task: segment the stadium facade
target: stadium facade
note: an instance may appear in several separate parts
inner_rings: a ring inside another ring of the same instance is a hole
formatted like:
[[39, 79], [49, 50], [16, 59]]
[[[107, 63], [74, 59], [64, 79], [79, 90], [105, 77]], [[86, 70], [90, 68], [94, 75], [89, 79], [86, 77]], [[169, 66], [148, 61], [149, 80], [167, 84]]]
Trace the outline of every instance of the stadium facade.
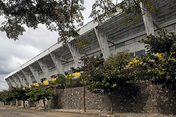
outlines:
[[71, 38], [69, 43], [64, 45], [61, 43], [57, 43], [52, 46], [41, 53], [15, 70], [10, 73], [4, 78], [8, 85], [16, 87], [23, 85], [24, 87], [32, 85], [37, 85], [38, 83], [42, 83], [47, 84], [55, 80], [57, 75], [60, 74], [76, 76], [81, 75], [78, 73], [73, 73], [72, 70], [74, 68], [80, 67], [84, 64], [80, 59], [87, 56], [96, 56], [102, 54], [105, 59], [111, 54], [116, 54], [114, 53], [120, 52], [124, 50], [128, 50], [134, 54], [134, 56], [138, 55], [145, 54], [146, 50], [145, 49], [144, 44], [137, 42], [142, 39], [146, 39], [146, 35], [152, 34], [156, 35], [158, 30], [156, 27], [168, 29], [166, 30], [174, 32], [176, 31], [176, 0], [154, 0], [153, 3], [157, 8], [157, 10], [149, 14], [143, 9], [142, 12], [142, 20], [138, 22], [132, 22], [125, 23], [123, 22], [132, 15], [123, 15], [120, 13], [111, 17], [111, 18], [105, 20], [103, 23], [99, 24], [93, 21], [90, 22], [81, 28], [79, 32], [80, 36], [78, 37], [79, 39], [86, 38], [92, 43], [88, 45], [84, 45], [82, 49], [78, 49], [75, 43], [73, 43]]

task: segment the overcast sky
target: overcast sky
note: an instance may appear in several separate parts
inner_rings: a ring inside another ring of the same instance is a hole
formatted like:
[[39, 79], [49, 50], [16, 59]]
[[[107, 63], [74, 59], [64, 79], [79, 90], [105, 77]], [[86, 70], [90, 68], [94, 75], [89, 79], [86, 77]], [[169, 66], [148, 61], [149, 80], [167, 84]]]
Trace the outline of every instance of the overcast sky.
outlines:
[[[40, 53], [54, 44], [58, 42], [57, 41], [58, 36], [56, 32], [53, 32], [47, 31], [44, 25], [39, 25], [39, 27], [38, 28], [34, 30], [32, 29], [26, 28], [26, 32], [21, 36], [20, 35], [19, 40], [15, 41], [13, 40], [9, 40], [4, 32], [0, 32], [0, 91], [9, 89], [8, 88], [8, 86], [4, 79], [5, 76], [22, 65], [23, 64], [31, 59]], [[92, 3], [88, 0], [85, 0], [84, 4], [85, 4], [86, 9], [83, 13], [84, 17], [84, 25], [93, 19], [88, 18], [89, 14], [90, 16], [91, 8], [93, 1], [94, 3], [94, 0], [90, 0], [92, 1]], [[0, 17], [0, 24], [4, 21], [3, 17]]]

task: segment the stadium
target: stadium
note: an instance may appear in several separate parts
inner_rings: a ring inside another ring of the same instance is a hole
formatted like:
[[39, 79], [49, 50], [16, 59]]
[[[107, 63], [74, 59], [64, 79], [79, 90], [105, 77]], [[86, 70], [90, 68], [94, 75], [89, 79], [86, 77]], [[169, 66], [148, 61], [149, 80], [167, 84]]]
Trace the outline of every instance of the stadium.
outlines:
[[149, 14], [144, 11], [142, 13], [141, 21], [137, 22], [132, 22], [124, 23], [125, 20], [132, 16], [131, 14], [127, 15], [123, 15], [120, 13], [116, 14], [102, 22], [101, 24], [96, 22], [92, 21], [82, 27], [79, 32], [80, 36], [79, 35], [78, 39], [88, 39], [91, 44], [85, 45], [80, 49], [75, 42], [74, 44], [73, 41], [76, 39], [70, 39], [69, 43], [65, 44], [61, 43], [57, 43], [52, 46], [30, 60], [15, 70], [10, 73], [4, 78], [9, 86], [18, 87], [22, 85], [25, 87], [33, 85], [37, 85], [41, 83], [47, 85], [53, 81], [55, 81], [58, 75], [59, 74], [63, 74], [67, 76], [78, 76], [81, 74], [78, 72], [74, 73], [72, 69], [83, 66], [83, 62], [80, 59], [87, 56], [91, 57], [92, 56], [97, 56], [102, 54], [105, 59], [111, 54], [116, 54], [114, 53], [120, 52], [124, 50], [128, 50], [133, 53], [133, 56], [144, 54], [147, 53], [145, 49], [144, 44], [137, 42], [142, 39], [146, 39], [146, 36], [150, 34], [156, 35], [159, 28], [163, 28], [169, 31], [174, 32], [176, 31], [176, 5], [174, 0], [163, 0], [161, 1], [157, 0], [153, 2], [157, 8], [157, 10]]

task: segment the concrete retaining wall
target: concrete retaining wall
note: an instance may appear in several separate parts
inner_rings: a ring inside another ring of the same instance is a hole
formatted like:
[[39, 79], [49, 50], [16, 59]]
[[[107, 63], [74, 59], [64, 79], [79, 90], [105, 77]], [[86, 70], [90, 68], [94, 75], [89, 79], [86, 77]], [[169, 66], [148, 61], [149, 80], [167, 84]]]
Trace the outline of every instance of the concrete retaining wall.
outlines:
[[[166, 88], [162, 88], [161, 86], [157, 85], [153, 85], [152, 83], [148, 82], [144, 82], [142, 83], [138, 83], [139, 88], [136, 89], [132, 88], [130, 90], [122, 92], [113, 92], [112, 99], [113, 97], [113, 110], [119, 112], [125, 112], [144, 113], [142, 112], [149, 113], [155, 113], [172, 114], [176, 114], [176, 91], [175, 93], [172, 91]], [[75, 87], [77, 88], [56, 89], [53, 90], [53, 93], [58, 95], [58, 97], [59, 98], [46, 101], [46, 107], [52, 109], [50, 108], [71, 109], [83, 109], [84, 99], [84, 87]], [[86, 109], [91, 110], [110, 110], [110, 100], [108, 96], [101, 96], [94, 93], [92, 93], [87, 90], [86, 89], [85, 101], [86, 105]], [[25, 107], [43, 107], [43, 102], [41, 101], [33, 103], [31, 102], [25, 101]], [[8, 104], [14, 106], [18, 103], [14, 101]], [[19, 106], [23, 106], [23, 105], [22, 101], [19, 101]], [[0, 103], [0, 105], [4, 105], [4, 103]]]
[[[171, 113], [176, 114], [176, 92], [174, 95], [174, 92], [158, 85], [154, 85], [149, 82], [145, 82], [147, 83], [139, 83], [139, 90], [135, 89], [130, 89], [129, 91], [123, 92], [114, 92], [113, 95], [113, 103], [114, 101], [113, 107], [114, 111], [123, 112], [133, 112], [137, 113], [141, 112], [154, 113]], [[59, 89], [54, 90], [54, 94], [58, 94], [58, 99], [54, 100], [47, 101], [47, 104], [46, 104], [48, 108], [53, 108], [74, 109], [83, 109], [84, 99], [83, 97], [84, 93], [84, 87], [79, 87], [75, 88]], [[86, 109], [91, 110], [110, 110], [110, 100], [108, 96], [101, 96], [90, 92], [86, 90], [86, 94], [85, 98], [86, 104]], [[43, 106], [42, 102], [37, 105], [38, 106]]]

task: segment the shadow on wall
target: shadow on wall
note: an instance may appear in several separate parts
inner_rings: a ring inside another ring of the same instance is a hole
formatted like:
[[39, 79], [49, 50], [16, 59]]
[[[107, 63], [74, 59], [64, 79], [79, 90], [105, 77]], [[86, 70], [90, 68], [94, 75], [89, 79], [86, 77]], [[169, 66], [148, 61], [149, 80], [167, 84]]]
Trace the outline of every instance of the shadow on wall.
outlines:
[[114, 95], [115, 95], [113, 100], [115, 101], [114, 106], [114, 111], [121, 112], [128, 112], [141, 113], [145, 112], [146, 113], [155, 113], [172, 114], [176, 114], [176, 92], [170, 90], [166, 88], [163, 88], [159, 85], [155, 85], [148, 81], [144, 82], [139, 83], [139, 90], [137, 89], [130, 89], [129, 91], [123, 92], [117, 93], [119, 92], [114, 92], [113, 96]]
[[53, 89], [52, 93], [55, 94], [55, 98], [51, 99], [46, 101], [46, 104], [47, 108], [51, 109], [55, 108], [53, 109], [61, 108], [61, 105], [59, 104], [60, 100], [61, 102], [60, 97], [63, 97], [61, 96], [62, 95], [58, 96], [58, 90], [57, 89]]
[[[142, 85], [138, 83], [138, 84], [135, 85], [135, 86], [128, 88], [129, 89], [121, 92], [114, 92], [113, 95], [113, 100], [114, 102], [113, 107], [114, 109], [112, 110], [119, 112], [130, 112], [139, 113], [144, 112], [144, 109], [146, 105], [146, 102], [150, 96], [150, 94], [146, 91], [144, 91], [146, 89], [147, 85]], [[144, 89], [143, 92], [141, 89]], [[140, 87], [142, 88], [139, 88]]]
[[[147, 81], [148, 82], [143, 82], [137, 83], [136, 87], [130, 87], [128, 90], [119, 92], [115, 91], [112, 96], [113, 100], [113, 110], [119, 112], [143, 113], [143, 112], [147, 113], [151, 113], [176, 114], [175, 109], [176, 111], [176, 93], [165, 88], [161, 88], [161, 86], [152, 84], [151, 82]], [[53, 99], [49, 104], [48, 102], [49, 108], [52, 108], [73, 109], [83, 109], [84, 99], [84, 87], [76, 87], [74, 88], [58, 89], [54, 89], [54, 94], [55, 94], [59, 95], [57, 99]], [[86, 109], [89, 110], [110, 110], [110, 100], [108, 96], [103, 96], [92, 93], [87, 90], [86, 89], [86, 94], [85, 98], [86, 102]]]
[[157, 95], [158, 95], [156, 101], [157, 99], [157, 103], [156, 107], [157, 107], [159, 112], [161, 113], [168, 114], [172, 114], [176, 115], [176, 110], [175, 112], [176, 108], [176, 92], [173, 91], [166, 88], [161, 88], [163, 87], [158, 88], [157, 86], [157, 92], [158, 90]]

